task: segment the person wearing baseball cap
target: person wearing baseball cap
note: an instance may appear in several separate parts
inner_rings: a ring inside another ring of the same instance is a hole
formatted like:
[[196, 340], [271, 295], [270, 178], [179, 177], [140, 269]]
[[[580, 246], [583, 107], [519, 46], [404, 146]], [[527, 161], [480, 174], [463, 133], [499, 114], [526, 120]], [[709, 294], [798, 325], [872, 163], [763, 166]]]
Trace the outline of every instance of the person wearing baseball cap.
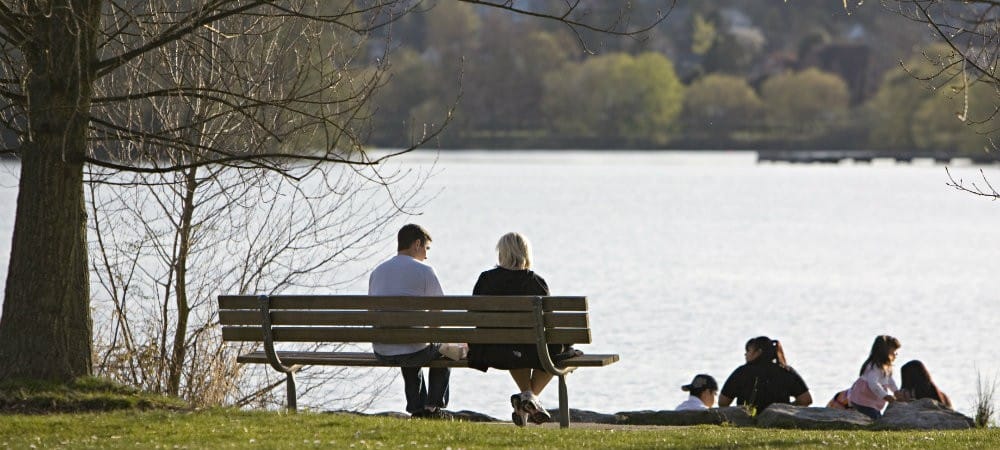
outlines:
[[682, 390], [690, 394], [688, 399], [674, 409], [678, 411], [691, 410], [702, 410], [710, 408], [714, 405], [718, 389], [718, 385], [716, 381], [712, 376], [705, 374], [698, 374], [693, 379], [691, 383], [681, 387]]

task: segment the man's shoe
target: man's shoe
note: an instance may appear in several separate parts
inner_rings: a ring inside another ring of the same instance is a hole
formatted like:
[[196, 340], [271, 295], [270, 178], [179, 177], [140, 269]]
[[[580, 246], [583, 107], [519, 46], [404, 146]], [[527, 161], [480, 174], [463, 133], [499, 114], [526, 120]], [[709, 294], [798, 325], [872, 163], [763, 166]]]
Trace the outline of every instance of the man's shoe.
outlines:
[[439, 408], [438, 409], [430, 410], [427, 414], [427, 418], [438, 420], [454, 420], [454, 416], [449, 412]]
[[454, 416], [449, 412], [439, 408], [434, 409], [425, 409], [421, 411], [410, 414], [412, 418], [430, 419], [441, 420], [454, 420]]

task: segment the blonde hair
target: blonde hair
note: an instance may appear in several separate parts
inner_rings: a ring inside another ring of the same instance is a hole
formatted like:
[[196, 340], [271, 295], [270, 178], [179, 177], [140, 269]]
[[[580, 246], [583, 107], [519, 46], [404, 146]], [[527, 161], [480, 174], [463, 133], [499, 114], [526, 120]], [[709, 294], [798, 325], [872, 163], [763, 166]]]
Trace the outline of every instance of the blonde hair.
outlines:
[[506, 269], [513, 270], [522, 270], [531, 268], [531, 253], [529, 241], [517, 232], [511, 232], [502, 236], [498, 242], [496, 248], [498, 252], [499, 266]]

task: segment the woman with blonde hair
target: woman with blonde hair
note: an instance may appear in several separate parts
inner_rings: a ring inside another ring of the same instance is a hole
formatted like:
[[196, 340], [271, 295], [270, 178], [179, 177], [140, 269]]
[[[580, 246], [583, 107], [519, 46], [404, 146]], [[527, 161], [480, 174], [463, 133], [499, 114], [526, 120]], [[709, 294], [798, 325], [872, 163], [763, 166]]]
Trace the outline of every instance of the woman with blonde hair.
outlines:
[[[517, 426], [525, 426], [528, 421], [540, 424], [548, 421], [552, 418], [537, 399], [553, 375], [543, 371], [535, 344], [469, 344], [468, 365], [485, 372], [490, 367], [509, 371], [520, 392], [511, 396], [510, 400], [514, 410], [511, 417]], [[526, 295], [549, 296], [549, 289], [544, 279], [531, 270], [531, 251], [529, 242], [521, 234], [512, 232], [502, 236], [497, 244], [498, 266], [481, 273], [473, 290], [473, 295]], [[560, 359], [556, 355], [565, 355], [573, 350], [561, 345], [549, 345], [549, 351], [554, 359]]]

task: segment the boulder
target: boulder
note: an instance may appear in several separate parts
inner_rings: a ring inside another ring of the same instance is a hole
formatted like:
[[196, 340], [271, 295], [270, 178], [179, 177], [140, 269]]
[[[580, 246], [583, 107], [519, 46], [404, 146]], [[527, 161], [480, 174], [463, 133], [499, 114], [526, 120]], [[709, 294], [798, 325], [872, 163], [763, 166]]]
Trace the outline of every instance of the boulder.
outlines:
[[758, 414], [756, 421], [757, 426], [767, 428], [821, 429], [857, 429], [866, 427], [872, 423], [871, 419], [863, 414], [854, 410], [847, 410], [819, 407], [805, 407], [779, 403], [774, 403]]
[[973, 419], [945, 407], [933, 399], [921, 399], [910, 402], [895, 402], [890, 404], [882, 417], [874, 423], [873, 429], [899, 430], [903, 429], [940, 430], [968, 429], [974, 427]]
[[703, 410], [685, 411], [653, 411], [649, 410], [620, 412], [616, 413], [617, 423], [629, 425], [667, 425], [680, 426], [710, 424], [729, 424], [737, 426], [752, 426], [754, 422], [744, 409], [739, 407], [727, 407], [725, 408], [715, 408]]
[[[570, 407], [570, 422], [606, 424], [617, 424], [618, 422], [615, 415], [599, 413], [591, 411], [574, 409]], [[548, 409], [552, 417], [551, 422], [558, 423], [560, 419], [560, 414], [558, 409]]]

